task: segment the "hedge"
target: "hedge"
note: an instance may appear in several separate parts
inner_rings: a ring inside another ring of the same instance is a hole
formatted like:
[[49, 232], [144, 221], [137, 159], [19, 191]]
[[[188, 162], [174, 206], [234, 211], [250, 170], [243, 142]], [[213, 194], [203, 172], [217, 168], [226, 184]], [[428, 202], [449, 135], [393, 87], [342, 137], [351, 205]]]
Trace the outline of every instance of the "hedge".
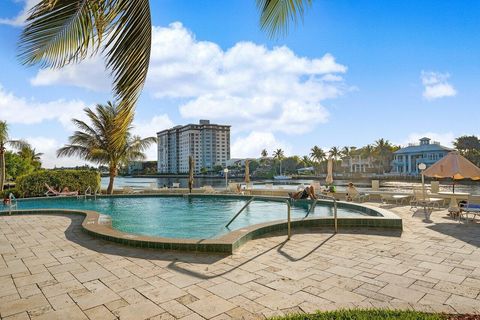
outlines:
[[47, 189], [45, 184], [47, 184], [56, 190], [61, 190], [66, 187], [71, 191], [79, 191], [80, 194], [84, 193], [87, 188], [90, 187], [95, 191], [100, 185], [100, 175], [98, 171], [90, 170], [43, 170], [19, 177], [16, 181], [16, 188], [19, 194], [24, 197], [33, 197], [44, 196]]

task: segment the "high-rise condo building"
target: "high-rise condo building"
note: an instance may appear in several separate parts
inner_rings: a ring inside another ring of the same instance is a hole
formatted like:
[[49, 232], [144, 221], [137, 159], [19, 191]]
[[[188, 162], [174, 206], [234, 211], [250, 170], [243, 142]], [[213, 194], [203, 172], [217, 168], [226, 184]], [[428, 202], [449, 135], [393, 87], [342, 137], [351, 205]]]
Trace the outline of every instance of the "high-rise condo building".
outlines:
[[211, 170], [217, 165], [226, 166], [226, 161], [230, 159], [230, 125], [223, 125], [211, 124], [209, 120], [200, 120], [198, 124], [190, 124], [182, 126], [176, 126], [172, 128], [161, 131], [157, 133], [158, 141], [158, 173], [169, 173], [173, 174], [188, 173], [188, 169], [189, 155], [193, 156], [195, 166], [194, 170], [197, 174], [204, 168]]

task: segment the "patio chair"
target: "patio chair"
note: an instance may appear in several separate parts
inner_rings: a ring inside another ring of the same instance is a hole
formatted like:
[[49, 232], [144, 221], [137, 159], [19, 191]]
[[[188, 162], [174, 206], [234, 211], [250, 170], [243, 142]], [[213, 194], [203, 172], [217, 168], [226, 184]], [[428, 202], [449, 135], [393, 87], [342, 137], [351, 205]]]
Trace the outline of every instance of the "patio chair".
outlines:
[[122, 189], [122, 193], [125, 194], [131, 194], [135, 193], [134, 189], [133, 188], [128, 186], [124, 186]]
[[434, 209], [436, 206], [439, 210], [441, 202], [443, 205], [444, 203], [445, 199], [441, 198], [433, 198], [428, 196], [426, 189], [425, 191], [420, 188], [413, 188], [413, 198], [410, 202], [411, 209], [419, 207], [424, 207]]
[[210, 185], [204, 185], [206, 186], [202, 186], [201, 189], [205, 191], [203, 192], [206, 194], [214, 194], [218, 192]]
[[45, 196], [49, 197], [50, 196], [74, 196], [79, 194], [78, 191], [67, 191], [61, 192], [56, 190], [50, 186], [46, 183], [45, 184], [47, 191], [45, 192]]
[[369, 194], [361, 192], [359, 192], [355, 190], [355, 191], [349, 193], [348, 196], [351, 200], [351, 201], [358, 202], [362, 202], [368, 200], [370, 196]]
[[382, 203], [386, 203], [393, 202], [396, 204], [404, 204], [404, 202], [411, 196], [406, 195], [394, 194], [390, 194], [384, 193], [386, 194], [380, 194], [381, 199]]
[[480, 217], [480, 196], [476, 196], [470, 195], [468, 198], [467, 203], [460, 203], [460, 207], [459, 220], [460, 220], [462, 216], [465, 216], [467, 222], [468, 220], [468, 214], [472, 214], [473, 216], [472, 221], [475, 221], [476, 216], [479, 215]]
[[241, 191], [240, 185], [237, 183], [229, 182], [228, 185], [227, 189], [227, 193], [230, 193], [239, 194]]

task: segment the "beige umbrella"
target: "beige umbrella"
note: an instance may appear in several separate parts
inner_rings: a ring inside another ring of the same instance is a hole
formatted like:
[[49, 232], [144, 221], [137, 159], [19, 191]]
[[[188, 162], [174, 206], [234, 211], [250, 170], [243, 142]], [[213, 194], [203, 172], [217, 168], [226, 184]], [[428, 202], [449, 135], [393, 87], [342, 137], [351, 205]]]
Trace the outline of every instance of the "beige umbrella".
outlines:
[[333, 184], [333, 159], [329, 157], [327, 165], [327, 169], [326, 184], [329, 185]]
[[[467, 159], [459, 154], [458, 152], [454, 151], [448, 154], [443, 158], [424, 171], [423, 173], [425, 176], [437, 178], [450, 178], [454, 180], [470, 179], [475, 180], [480, 180], [480, 169]], [[454, 190], [454, 184], [453, 186], [453, 192]]]
[[250, 160], [249, 162], [249, 160], [245, 160], [245, 183], [247, 184], [247, 188], [250, 182], [250, 178], [249, 165]]
[[188, 185], [189, 191], [191, 194], [192, 190], [194, 181], [194, 163], [193, 158], [190, 154], [189, 159], [189, 176]]

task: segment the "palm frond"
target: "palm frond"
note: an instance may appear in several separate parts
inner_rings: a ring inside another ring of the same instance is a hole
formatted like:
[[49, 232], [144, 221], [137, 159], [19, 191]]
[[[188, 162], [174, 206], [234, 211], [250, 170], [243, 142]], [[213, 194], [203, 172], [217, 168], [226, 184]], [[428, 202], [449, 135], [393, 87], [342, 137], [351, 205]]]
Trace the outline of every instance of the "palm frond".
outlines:
[[267, 31], [271, 37], [276, 37], [280, 35], [285, 35], [288, 31], [290, 23], [292, 22], [296, 24], [299, 18], [303, 20], [306, 7], [310, 6], [313, 0], [257, 0], [257, 6], [260, 11], [260, 24], [262, 29]]
[[22, 63], [28, 65], [39, 64], [43, 67], [58, 68], [70, 63], [76, 63], [86, 58], [89, 53], [95, 54], [100, 44], [99, 40], [104, 32], [106, 22], [104, 15], [104, 1], [74, 0], [43, 0], [31, 9], [30, 15], [27, 19], [27, 24], [22, 33], [19, 44], [19, 58]]

